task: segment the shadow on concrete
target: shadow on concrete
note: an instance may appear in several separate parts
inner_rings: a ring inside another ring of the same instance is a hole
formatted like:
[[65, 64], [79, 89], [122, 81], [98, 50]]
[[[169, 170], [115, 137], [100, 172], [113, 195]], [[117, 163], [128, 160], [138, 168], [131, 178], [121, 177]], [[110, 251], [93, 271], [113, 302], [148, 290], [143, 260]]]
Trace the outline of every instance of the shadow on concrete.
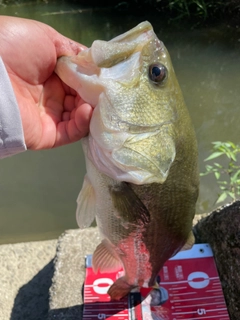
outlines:
[[26, 284], [20, 288], [14, 302], [10, 320], [45, 320], [48, 318], [49, 300], [49, 289], [51, 285], [54, 269], [53, 260], [51, 260], [43, 269]]
[[78, 320], [82, 319], [83, 305], [77, 305], [67, 308], [53, 309], [49, 311], [49, 316], [48, 320]]

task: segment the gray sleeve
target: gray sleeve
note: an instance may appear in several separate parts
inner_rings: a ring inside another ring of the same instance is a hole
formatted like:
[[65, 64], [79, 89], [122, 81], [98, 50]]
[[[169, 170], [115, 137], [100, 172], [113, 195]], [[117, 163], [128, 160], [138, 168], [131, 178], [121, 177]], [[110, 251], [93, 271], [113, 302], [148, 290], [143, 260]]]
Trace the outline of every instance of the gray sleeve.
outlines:
[[15, 95], [9, 78], [3, 62], [0, 56], [0, 159], [6, 157], [25, 151], [27, 149], [25, 144], [23, 131], [20, 113]]

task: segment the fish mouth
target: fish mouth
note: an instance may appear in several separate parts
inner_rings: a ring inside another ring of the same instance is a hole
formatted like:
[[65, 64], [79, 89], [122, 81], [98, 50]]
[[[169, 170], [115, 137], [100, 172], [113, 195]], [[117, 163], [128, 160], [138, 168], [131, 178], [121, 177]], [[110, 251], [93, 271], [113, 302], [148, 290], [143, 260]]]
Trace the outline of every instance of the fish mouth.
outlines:
[[109, 68], [113, 66], [118, 64], [119, 62], [124, 61], [129, 58], [132, 54], [137, 52], [141, 52], [144, 46], [145, 46], [153, 40], [154, 40], [154, 32], [152, 26], [149, 22], [145, 21], [134, 28], [128, 31], [123, 34], [118, 36], [107, 42], [106, 41], [98, 40], [94, 41], [91, 47], [91, 58], [94, 63], [97, 67], [104, 68]]
[[153, 31], [153, 27], [152, 26], [148, 21], [145, 21], [139, 24], [135, 27], [128, 31], [116, 37], [109, 41], [110, 42], [129, 42], [133, 40], [136, 41], [136, 39], [139, 39], [140, 41], [139, 37], [145, 38], [149, 39], [152, 35]]

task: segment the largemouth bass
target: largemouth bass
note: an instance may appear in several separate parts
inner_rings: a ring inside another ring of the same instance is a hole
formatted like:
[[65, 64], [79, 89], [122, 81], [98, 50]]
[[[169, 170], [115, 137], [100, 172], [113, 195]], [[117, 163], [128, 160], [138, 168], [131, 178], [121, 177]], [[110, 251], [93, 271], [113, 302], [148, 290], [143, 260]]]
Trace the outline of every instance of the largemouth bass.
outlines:
[[166, 261], [184, 246], [193, 245], [191, 230], [198, 193], [198, 184], [197, 147], [195, 135], [169, 55], [163, 43], [158, 39], [149, 22], [144, 22], [129, 31], [107, 42], [99, 40], [94, 41], [91, 48], [71, 57], [62, 57], [57, 61], [56, 72], [63, 81], [78, 92], [83, 99], [94, 107], [89, 134], [82, 142], [86, 160], [87, 173], [78, 198], [77, 219], [80, 228], [88, 227], [95, 218], [103, 239], [93, 254], [93, 268], [102, 272], [113, 271], [123, 266], [125, 274], [121, 277], [109, 288], [108, 292], [112, 299], [120, 299], [136, 286], [151, 287], [155, 285], [156, 277]]

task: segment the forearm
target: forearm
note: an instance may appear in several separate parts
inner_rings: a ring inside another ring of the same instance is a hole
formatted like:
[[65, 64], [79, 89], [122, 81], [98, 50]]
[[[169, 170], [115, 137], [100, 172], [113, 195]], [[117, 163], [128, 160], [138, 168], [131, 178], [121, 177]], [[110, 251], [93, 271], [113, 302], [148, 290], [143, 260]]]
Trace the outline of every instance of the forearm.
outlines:
[[22, 152], [26, 150], [26, 148], [21, 120], [20, 114], [18, 106], [14, 92], [9, 78], [3, 62], [0, 56], [0, 158], [2, 158], [16, 154]]

